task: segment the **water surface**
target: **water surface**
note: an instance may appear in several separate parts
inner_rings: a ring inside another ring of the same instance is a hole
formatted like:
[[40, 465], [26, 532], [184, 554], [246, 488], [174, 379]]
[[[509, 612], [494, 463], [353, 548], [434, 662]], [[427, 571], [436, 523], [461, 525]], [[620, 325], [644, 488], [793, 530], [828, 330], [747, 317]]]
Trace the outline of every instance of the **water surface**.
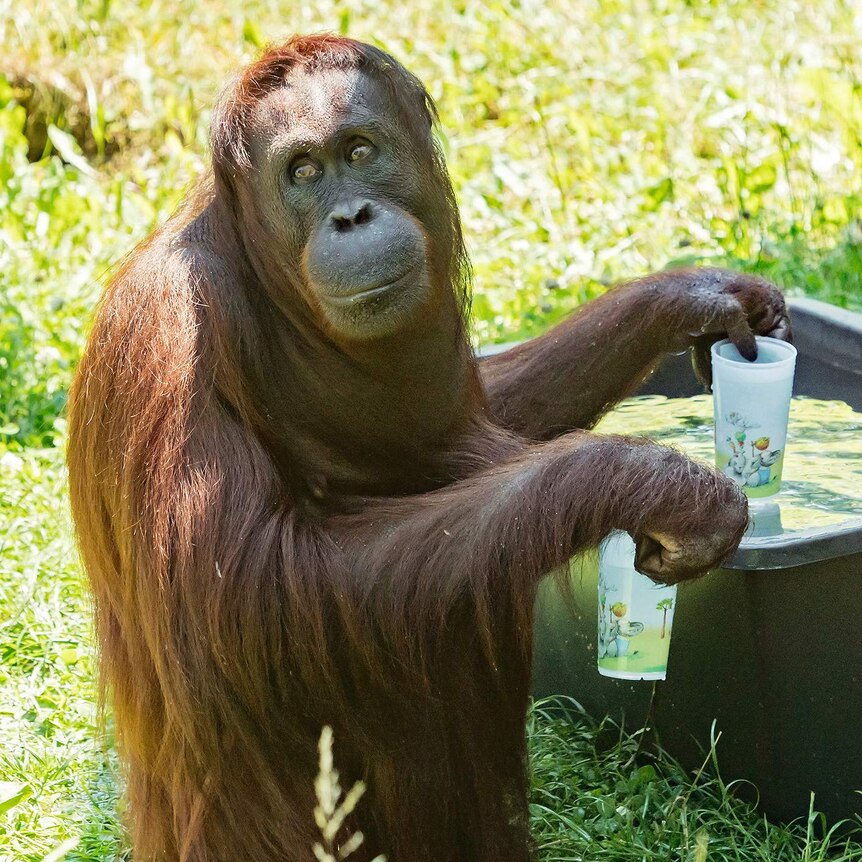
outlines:
[[[784, 533], [817, 527], [826, 527], [862, 518], [862, 415], [843, 402], [797, 397], [792, 400], [781, 488], [777, 495], [750, 502], [756, 521], [758, 508], [762, 513], [763, 535], [779, 533], [778, 517]], [[640, 396], [628, 399], [604, 417], [596, 428], [596, 432], [647, 436], [663, 444], [672, 446], [692, 457], [714, 463], [713, 417], [712, 396], [704, 394], [688, 398], [669, 398], [657, 395]], [[779, 504], [780, 513], [771, 504]]]

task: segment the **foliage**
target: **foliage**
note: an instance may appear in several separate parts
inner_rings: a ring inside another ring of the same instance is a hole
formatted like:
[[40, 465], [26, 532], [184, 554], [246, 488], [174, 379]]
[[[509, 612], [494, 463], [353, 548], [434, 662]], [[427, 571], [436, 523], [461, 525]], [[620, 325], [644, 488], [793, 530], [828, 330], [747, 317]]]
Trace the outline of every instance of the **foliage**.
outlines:
[[170, 212], [184, 189], [204, 168], [209, 109], [225, 76], [257, 53], [264, 42], [295, 31], [336, 30], [381, 44], [419, 73], [441, 105], [443, 143], [448, 152], [475, 267], [475, 335], [482, 342], [532, 335], [617, 280], [671, 263], [709, 259], [764, 272], [788, 288], [848, 305], [862, 303], [860, 228], [854, 220], [862, 195], [862, 61], [856, 36], [862, 16], [854, 0], [733, 0], [719, 5], [703, 0], [586, 0], [577, 4], [516, 0], [380, 3], [326, 0], [283, 8], [258, 0], [239, 6], [208, 0], [188, 8], [158, 0], [143, 5], [124, 0], [0, 0], [0, 234], [0, 439], [39, 445], [54, 443], [65, 394], [101, 284], [123, 255]]
[[89, 605], [71, 535], [61, 450], [53, 449], [14, 454], [0, 447], [0, 783], [0, 833], [0, 862], [39, 860], [62, 843], [73, 839], [76, 846], [66, 859], [93, 860], [115, 859], [122, 832], [117, 822], [116, 760], [111, 747], [110, 725], [103, 734], [97, 730], [96, 709], [98, 694], [94, 678], [94, 654]]
[[50, 139], [63, 148], [64, 158], [55, 155], [33, 163], [28, 163], [24, 108], [15, 101], [13, 87], [0, 75], [0, 313], [0, 438], [26, 445], [54, 445], [62, 433], [62, 416], [67, 390], [106, 273], [142, 237], [170, 212], [178, 198], [177, 186], [185, 185], [202, 164], [196, 156], [183, 150], [173, 159], [156, 163], [157, 153], [144, 152], [119, 175], [96, 174], [87, 164], [76, 141], [54, 126], [49, 126]]
[[808, 817], [788, 826], [773, 826], [737, 795], [738, 787], [724, 783], [719, 776], [720, 740], [705, 755], [704, 768], [689, 776], [666, 756], [654, 758], [643, 751], [641, 735], [629, 736], [607, 721], [597, 725], [585, 717], [576, 703], [557, 699], [535, 704], [529, 722], [533, 778], [531, 814], [541, 860], [561, 862], [601, 859], [610, 862], [663, 862], [669, 860], [724, 862], [793, 862], [831, 859], [837, 862], [861, 862], [862, 845], [852, 839], [860, 833], [847, 825], [827, 828], [812, 804]]

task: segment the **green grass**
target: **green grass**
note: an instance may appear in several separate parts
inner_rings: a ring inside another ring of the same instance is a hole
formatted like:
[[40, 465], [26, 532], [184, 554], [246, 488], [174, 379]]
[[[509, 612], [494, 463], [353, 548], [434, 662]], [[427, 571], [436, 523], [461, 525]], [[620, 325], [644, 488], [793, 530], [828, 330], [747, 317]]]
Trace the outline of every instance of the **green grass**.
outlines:
[[855, 217], [862, 199], [862, 59], [858, 45], [859, 12], [856, 0], [732, 0], [716, 4], [700, 0], [584, 0], [546, 4], [533, 0], [369, 2], [276, 5], [257, 0], [239, 4], [202, 0], [189, 8], [159, 0], [141, 4], [127, 0], [0, 0], [0, 440], [50, 446], [91, 309], [107, 272], [174, 207], [184, 189], [204, 170], [210, 107], [226, 76], [254, 55], [263, 42], [295, 31], [336, 30], [380, 43], [418, 72], [440, 103], [444, 137], [475, 268], [475, 335], [481, 342], [534, 334], [612, 282], [678, 261], [708, 260], [765, 272], [788, 289], [852, 306], [862, 302], [862, 229]]
[[8, 452], [0, 458], [0, 783], [0, 813], [15, 797], [24, 797], [0, 817], [0, 861], [40, 860], [54, 847], [70, 837], [78, 840], [77, 851], [68, 859], [113, 860], [119, 832], [116, 822], [116, 762], [109, 745], [110, 734], [97, 732], [95, 662], [89, 605], [71, 535], [61, 450], [29, 451], [19, 456]]
[[[381, 44], [419, 74], [441, 105], [442, 131], [475, 268], [475, 338], [483, 342], [533, 335], [615, 281], [678, 262], [707, 260], [765, 273], [790, 291], [862, 307], [862, 227], [856, 215], [862, 198], [862, 63], [858, 41], [861, 13], [856, 0], [655, 0], [461, 2], [370, 0], [286, 4], [109, 0], [0, 0], [0, 753], [0, 860], [41, 860], [69, 839], [69, 860], [113, 860], [122, 839], [116, 818], [116, 767], [109, 734], [96, 733], [94, 663], [89, 609], [71, 539], [61, 458], [66, 391], [102, 284], [120, 259], [169, 213], [205, 166], [210, 106], [227, 74], [255, 55], [264, 41], [299, 31], [336, 30]], [[544, 859], [701, 859], [705, 839], [710, 860], [861, 859], [859, 846], [815, 839], [806, 823], [793, 830], [767, 826], [708, 771], [693, 781], [670, 763], [635, 760], [630, 738], [603, 752], [589, 722], [565, 723], [538, 710], [530, 721], [535, 768], [534, 819]]]
[[710, 749], [700, 770], [689, 776], [667, 757], [652, 758], [641, 750], [639, 737], [623, 734], [607, 721], [597, 725], [585, 717], [572, 721], [577, 709], [563, 713], [564, 700], [536, 703], [529, 722], [533, 776], [531, 815], [540, 858], [546, 862], [597, 860], [608, 862], [683, 860], [690, 862], [811, 862], [818, 860], [862, 861], [862, 846], [841, 833], [839, 826], [829, 827], [812, 807], [807, 815], [790, 826], [774, 826], [735, 795], [735, 787], [720, 780], [715, 745]]

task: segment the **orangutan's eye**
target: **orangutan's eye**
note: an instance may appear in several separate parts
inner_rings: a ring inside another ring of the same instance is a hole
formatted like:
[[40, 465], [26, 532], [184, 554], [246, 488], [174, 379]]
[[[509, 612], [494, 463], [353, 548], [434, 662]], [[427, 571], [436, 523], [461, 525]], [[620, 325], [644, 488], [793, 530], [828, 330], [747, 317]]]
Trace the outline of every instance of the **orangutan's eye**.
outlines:
[[373, 149], [371, 144], [364, 142], [358, 142], [350, 147], [348, 154], [348, 161], [354, 163], [367, 158], [372, 153]]
[[308, 160], [303, 160], [294, 164], [291, 169], [291, 176], [295, 181], [306, 182], [317, 178], [321, 173], [320, 168], [312, 162]]

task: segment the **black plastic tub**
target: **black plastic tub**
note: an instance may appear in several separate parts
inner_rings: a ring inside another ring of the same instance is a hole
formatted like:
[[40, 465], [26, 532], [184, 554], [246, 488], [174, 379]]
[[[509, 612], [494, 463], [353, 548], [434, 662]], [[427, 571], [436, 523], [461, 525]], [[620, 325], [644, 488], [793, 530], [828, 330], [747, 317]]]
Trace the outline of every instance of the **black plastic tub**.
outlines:
[[[594, 718], [612, 715], [632, 731], [648, 725], [662, 747], [692, 770], [702, 764], [712, 736], [721, 733], [716, 749], [723, 780], [745, 779], [749, 793], [770, 817], [785, 820], [806, 816], [813, 791], [815, 808], [832, 820], [862, 815], [862, 517], [832, 527], [797, 531], [787, 535], [745, 539], [735, 557], [722, 569], [679, 589], [667, 681], [652, 683], [607, 679], [596, 671], [597, 570], [594, 557], [572, 562], [573, 606], [562, 599], [550, 578], [544, 583], [537, 602], [533, 693], [539, 697], [557, 694], [571, 695]], [[845, 402], [862, 412], [862, 316], [807, 299], [791, 302], [795, 342], [800, 352], [794, 394]], [[702, 392], [685, 357], [671, 357], [640, 391], [676, 397]]]

